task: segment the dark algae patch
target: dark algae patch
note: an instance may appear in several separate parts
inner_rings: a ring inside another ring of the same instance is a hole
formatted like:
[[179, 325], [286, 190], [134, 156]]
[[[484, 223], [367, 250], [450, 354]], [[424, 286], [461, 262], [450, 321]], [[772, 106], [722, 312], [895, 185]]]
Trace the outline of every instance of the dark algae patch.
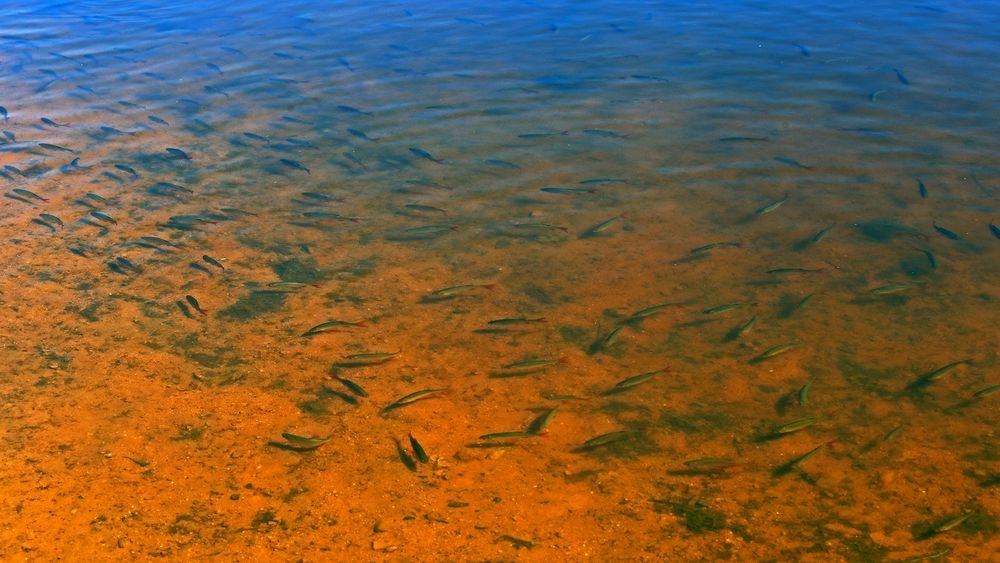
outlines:
[[271, 268], [281, 281], [311, 284], [315, 284], [324, 280], [329, 274], [319, 269], [316, 259], [312, 257], [302, 257], [289, 259], [271, 264]]
[[696, 534], [703, 534], [721, 531], [727, 529], [727, 519], [724, 513], [711, 507], [703, 501], [695, 499], [678, 499], [668, 500], [652, 499], [654, 512], [669, 512], [680, 518], [686, 529]]
[[239, 298], [235, 303], [220, 311], [218, 315], [220, 319], [229, 319], [241, 321], [247, 321], [257, 319], [281, 310], [285, 304], [288, 295], [282, 292], [268, 291], [253, 291]]

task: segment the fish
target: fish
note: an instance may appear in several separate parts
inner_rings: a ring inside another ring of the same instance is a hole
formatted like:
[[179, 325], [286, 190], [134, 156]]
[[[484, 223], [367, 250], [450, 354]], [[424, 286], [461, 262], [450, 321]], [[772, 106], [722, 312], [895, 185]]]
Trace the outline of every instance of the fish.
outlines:
[[937, 261], [935, 256], [930, 250], [914, 246], [914, 249], [918, 250], [924, 254], [928, 260], [929, 264], [931, 268], [937, 268]]
[[60, 167], [60, 171], [64, 173], [68, 173], [71, 171], [81, 169], [79, 162], [80, 158], [78, 157], [72, 160], [69, 164], [64, 165]]
[[989, 229], [992, 234], [997, 238], [1000, 239], [1000, 227], [992, 223], [989, 224]]
[[289, 137], [284, 140], [293, 145], [300, 146], [313, 149], [315, 150], [319, 150], [319, 147], [308, 141], [303, 140], [293, 137]]
[[767, 273], [773, 275], [778, 275], [798, 273], [816, 273], [824, 271], [824, 268], [815, 269], [817, 268], [790, 267], [783, 267], [767, 270]]
[[261, 135], [250, 132], [243, 132], [244, 136], [253, 140], [264, 142], [269, 142], [268, 138]]
[[318, 448], [329, 441], [333, 436], [329, 436], [324, 438], [316, 437], [305, 437], [285, 432], [287, 433], [282, 433], [282, 437], [286, 440], [291, 443], [291, 447], [296, 449], [309, 450]]
[[804, 463], [819, 453], [825, 448], [833, 444], [836, 441], [831, 441], [822, 444], [802, 455], [794, 459], [786, 465], [789, 469], [801, 466]]
[[1000, 391], [1000, 384], [996, 385], [993, 385], [979, 390], [972, 394], [974, 398], [982, 398], [997, 392]]
[[345, 152], [341, 154], [346, 158], [346, 159], [359, 166], [367, 170], [367, 165], [363, 162], [357, 157], [350, 152]]
[[935, 534], [939, 534], [953, 529], [957, 527], [973, 515], [976, 512], [968, 512], [968, 513], [949, 519], [942, 523], [934, 527], [931, 531]]
[[869, 292], [878, 295], [892, 294], [911, 289], [919, 287], [919, 285], [915, 283], [901, 283], [897, 284], [891, 284], [870, 289]]
[[397, 356], [402, 352], [397, 351], [395, 352], [371, 352], [352, 354], [342, 356], [343, 359], [353, 363], [380, 363], [385, 362]]
[[334, 212], [304, 212], [303, 216], [314, 219], [333, 219], [353, 222], [357, 223], [361, 221], [361, 218], [344, 216]]
[[220, 208], [219, 210], [223, 213], [233, 215], [253, 216], [257, 216], [257, 214], [239, 209], [231, 208]]
[[353, 113], [363, 115], [372, 115], [373, 113], [369, 111], [362, 110], [351, 106], [345, 105], [339, 105], [335, 108], [344, 112]]
[[115, 164], [114, 167], [119, 170], [126, 172], [134, 176], [140, 175], [131, 167], [127, 165], [121, 164]]
[[797, 396], [799, 404], [805, 406], [808, 401], [808, 395], [815, 380], [815, 377], [811, 377], [806, 384], [801, 387], [798, 392]]
[[496, 287], [496, 284], [463, 284], [440, 289], [431, 292], [430, 295], [434, 297], [449, 297], [475, 289], [480, 288], [492, 290]]
[[0, 106], [0, 116], [2, 116], [5, 122], [9, 121], [9, 114], [7, 108], [3, 106]]
[[544, 435], [547, 428], [561, 407], [558, 405], [546, 411], [532, 422], [529, 427], [529, 433], [536, 435]]
[[547, 322], [544, 317], [540, 317], [536, 318], [507, 318], [491, 320], [486, 324], [493, 325], [500, 325], [504, 326], [508, 325], [527, 324], [534, 324]]
[[806, 169], [811, 169], [814, 167], [805, 165], [794, 159], [782, 156], [778, 156], [773, 158], [775, 161], [799, 168]]
[[192, 225], [196, 223], [206, 223], [210, 225], [216, 224], [216, 222], [200, 215], [174, 215], [169, 218], [170, 223], [178, 225]]
[[658, 313], [664, 309], [676, 304], [674, 303], [661, 303], [644, 308], [629, 315], [626, 319], [622, 321], [623, 324], [630, 323], [634, 321], [648, 317]]
[[501, 369], [515, 371], [544, 369], [557, 364], [567, 363], [568, 359], [565, 357], [554, 359], [536, 359], [524, 360], [504, 365]]
[[165, 149], [167, 153], [169, 153], [172, 157], [181, 159], [186, 160], [191, 160], [191, 157], [184, 151], [180, 149], [176, 148], [169, 147]]
[[685, 461], [683, 463], [690, 471], [694, 471], [708, 473], [712, 473], [721, 472], [734, 467], [738, 465], [738, 463], [727, 458], [702, 458]]
[[170, 194], [173, 192], [180, 192], [189, 194], [194, 193], [191, 189], [169, 182], [158, 182], [150, 187], [148, 191], [155, 194]]
[[16, 140], [16, 136], [13, 132], [5, 130], [1, 133], [11, 142], [15, 142]]
[[583, 443], [582, 448], [589, 449], [607, 445], [624, 440], [632, 436], [633, 432], [622, 430], [620, 431], [615, 431], [603, 434], [590, 438]]
[[196, 298], [190, 295], [186, 295], [186, 301], [197, 311], [202, 315], [207, 315], [207, 311], [202, 308]]
[[322, 333], [331, 328], [350, 327], [366, 327], [365, 321], [361, 321], [355, 322], [339, 320], [331, 320], [319, 324], [306, 331], [302, 336], [309, 336]]
[[772, 358], [788, 351], [798, 346], [796, 343], [783, 343], [768, 349], [755, 358], [757, 361]]
[[692, 254], [696, 254], [706, 252], [721, 247], [742, 247], [742, 243], [734, 241], [722, 241], [708, 244], [694, 248], [689, 251]]
[[294, 289], [306, 287], [310, 284], [303, 283], [299, 282], [283, 281], [276, 282], [271, 282], [267, 284], [268, 287], [283, 288], [290, 288]]
[[404, 229], [404, 232], [412, 234], [432, 234], [445, 232], [449, 230], [453, 231], [458, 230], [458, 227], [454, 225], [426, 225], [422, 226], [412, 227]]
[[535, 541], [525, 539], [513, 536], [509, 534], [501, 534], [498, 539], [509, 542], [516, 549], [520, 549], [522, 548], [531, 549], [535, 547], [536, 543]]
[[631, 388], [645, 382], [656, 375], [663, 373], [670, 369], [665, 367], [658, 370], [653, 371], [625, 378], [614, 385], [613, 390], [618, 391]]
[[756, 210], [755, 213], [757, 215], [761, 215], [769, 213], [777, 209], [783, 205], [788, 199], [787, 193], [784, 198], [773, 203], [767, 205]]
[[48, 203], [49, 199], [43, 197], [29, 190], [20, 188], [16, 188], [11, 190], [16, 194], [32, 199]]
[[148, 118], [150, 121], [163, 125], [169, 125], [169, 123], [161, 118], [157, 116], [153, 115], [149, 115]]
[[69, 124], [58, 123], [51, 119], [46, 117], [41, 117], [40, 121], [47, 125], [55, 127], [69, 127]]
[[932, 223], [934, 229], [939, 233], [947, 238], [954, 240], [961, 240], [962, 237], [947, 228], [936, 225], [936, 223]]
[[757, 319], [756, 314], [743, 324], [733, 330], [726, 338], [733, 339], [738, 338], [750, 330], [755, 326]]
[[891, 440], [900, 433], [901, 433], [904, 428], [903, 425], [898, 425], [892, 429], [884, 436], [883, 441], [889, 441]]
[[513, 223], [510, 227], [525, 230], [535, 230], [542, 231], [559, 230], [564, 232], [568, 232], [568, 228], [566, 227], [559, 226], [542, 223]]
[[573, 194], [580, 194], [585, 193], [594, 194], [598, 192], [594, 189], [582, 188], [558, 187], [544, 187], [539, 190], [548, 193]]
[[709, 308], [702, 311], [703, 314], [714, 314], [729, 311], [735, 309], [753, 306], [757, 303], [731, 303], [729, 304], [725, 304]]
[[525, 437], [532, 437], [538, 434], [528, 431], [507, 431], [505, 432], [500, 432], [490, 433], [479, 436], [479, 439], [486, 440], [501, 439]]
[[359, 396], [364, 397], [369, 397], [368, 393], [358, 384], [348, 379], [336, 375], [332, 376], [339, 382], [346, 387], [353, 393]]
[[226, 97], [230, 97], [230, 94], [218, 87], [210, 85], [203, 86], [203, 90], [210, 93], [220, 94]]
[[596, 343], [593, 348], [594, 351], [604, 349], [610, 346], [617, 338], [622, 331], [626, 326], [626, 324], [621, 324], [615, 328], [603, 338]]
[[921, 179], [917, 178], [919, 195], [925, 200], [928, 196], [927, 188], [924, 183]]
[[483, 163], [495, 166], [508, 168], [515, 169], [520, 169], [521, 167], [514, 163], [508, 161], [496, 159], [487, 159], [482, 161]]
[[117, 225], [117, 221], [111, 217], [101, 212], [95, 211], [91, 211], [90, 214], [93, 217], [101, 221]]
[[205, 262], [222, 270], [226, 270], [225, 269], [224, 265], [217, 260], [208, 255], [203, 255], [202, 258]]
[[583, 234], [590, 235], [595, 235], [601, 233], [609, 228], [621, 218], [624, 216], [622, 215], [617, 215], [587, 229]]
[[107, 199], [97, 194], [92, 192], [88, 192], [84, 197], [88, 199], [91, 199], [100, 203], [105, 204], [110, 203]]
[[353, 128], [349, 128], [345, 130], [352, 135], [356, 137], [360, 138], [364, 140], [377, 143], [381, 138], [373, 138], [368, 136], [365, 132]]
[[102, 132], [109, 134], [117, 134], [115, 135], [125, 134], [125, 132], [110, 126], [101, 126], [100, 128]]
[[600, 129], [584, 129], [582, 133], [593, 136], [626, 139], [631, 136], [628, 134], [621, 134], [613, 131]]
[[279, 160], [284, 165], [294, 169], [305, 171], [307, 174], [311, 174], [310, 169], [306, 167], [297, 161], [283, 158]]
[[320, 201], [334, 201], [338, 199], [328, 194], [314, 192], [301, 192], [300, 196], [301, 195], [306, 198], [315, 200]]
[[352, 72], [355, 70], [350, 64], [344, 57], [337, 57], [336, 60], [349, 71]]
[[893, 68], [892, 70], [894, 71], [899, 82], [905, 85], [909, 85], [911, 84], [909, 80], [902, 74], [900, 70]]
[[142, 236], [141, 239], [146, 242], [151, 243], [154, 245], [159, 245], [173, 247], [181, 247], [182, 245], [159, 237], [153, 236]]
[[41, 213], [39, 216], [44, 222], [58, 225], [60, 227], [64, 227], [64, 222], [54, 215], [47, 213]]
[[807, 58], [810, 54], [808, 49], [804, 46], [796, 43], [792, 43], [792, 45], [798, 48], [803, 56], [807, 56]]
[[950, 363], [941, 367], [935, 369], [923, 375], [918, 378], [919, 381], [931, 382], [939, 379], [950, 372], [957, 367], [964, 364], [972, 364], [972, 359], [965, 359]]
[[795, 421], [779, 426], [772, 431], [772, 434], [778, 435], [779, 434], [788, 434], [796, 432], [810, 426], [820, 419], [817, 417], [809, 417], [811, 418], [806, 418]]
[[814, 235], [810, 240], [814, 244], [819, 242], [833, 229], [835, 225], [830, 226], [821, 230]]
[[552, 137], [569, 135], [569, 130], [559, 132], [551, 133], [527, 133], [518, 135], [519, 138], [530, 139], [548, 138]]
[[141, 272], [141, 269], [131, 261], [124, 257], [117, 257], [114, 263], [120, 267], [118, 268], [130, 270], [136, 272]]
[[409, 152], [418, 157], [423, 158], [430, 161], [440, 165], [444, 164], [443, 160], [435, 158], [427, 151], [418, 147], [410, 147]]
[[593, 178], [580, 181], [579, 184], [584, 185], [602, 184], [621, 183], [629, 183], [629, 180], [625, 178]]
[[442, 388], [434, 388], [430, 389], [426, 389], [414, 392], [404, 396], [398, 399], [383, 409], [383, 412], [390, 411], [413, 403], [420, 400], [428, 398], [433, 395], [446, 391]]
[[414, 452], [417, 459], [422, 463], [427, 463], [430, 461], [429, 457], [426, 452], [422, 446], [410, 432], [408, 435], [411, 446]]
[[731, 137], [724, 137], [719, 139], [720, 142], [765, 142], [769, 140], [769, 137], [756, 137], [736, 136]]
[[11, 172], [15, 173], [23, 177], [27, 177], [20, 169], [12, 165], [7, 164], [9, 165], [4, 165], [4, 169]]
[[218, 73], [219, 74], [224, 74], [224, 73], [221, 68], [217, 65], [213, 63], [206, 63], [206, 66], [210, 69]]
[[403, 208], [415, 211], [434, 212], [436, 213], [447, 214], [446, 210], [436, 207], [426, 205], [418, 204], [406, 204]]
[[65, 152], [69, 152], [71, 153], [76, 152], [71, 149], [54, 144], [41, 142], [37, 144], [39, 147], [44, 149]]
[[[144, 106], [127, 101], [120, 100], [117, 103], [123, 106], [135, 109], [145, 109], [145, 106]], [[93, 92], [91, 93], [95, 93], [97, 92]]]

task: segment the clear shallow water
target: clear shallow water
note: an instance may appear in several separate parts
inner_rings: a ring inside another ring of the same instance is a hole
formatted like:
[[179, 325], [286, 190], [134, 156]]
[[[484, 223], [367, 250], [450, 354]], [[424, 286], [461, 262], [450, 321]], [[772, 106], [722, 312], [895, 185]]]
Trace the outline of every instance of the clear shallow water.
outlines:
[[[569, 559], [892, 561], [947, 551], [953, 560], [983, 560], [997, 551], [997, 394], [977, 393], [1000, 383], [997, 367], [997, 194], [997, 15], [990, 5], [780, 5], [508, 4], [500, 12], [439, 4], [360, 7], [311, 3], [171, 6], [112, 2], [14, 3], [2, 8], [0, 76], [7, 142], [0, 146], [5, 198], [0, 201], [2, 370], [0, 551], [5, 559], [485, 559]], [[332, 438], [314, 451], [295, 450], [282, 433]], [[399, 351], [381, 364], [360, 367], [350, 354]], [[336, 319], [365, 324], [303, 337], [313, 326]], [[427, 388], [444, 390], [388, 411], [399, 398]], [[530, 359], [555, 360], [537, 371], [503, 367]], [[445, 297], [431, 292], [458, 285], [483, 285]], [[417, 460], [408, 433], [427, 451], [427, 463]], [[509, 430], [539, 435], [481, 439]], [[539, 418], [559, 407], [542, 432]], [[933, 370], [965, 359], [944, 375]]]

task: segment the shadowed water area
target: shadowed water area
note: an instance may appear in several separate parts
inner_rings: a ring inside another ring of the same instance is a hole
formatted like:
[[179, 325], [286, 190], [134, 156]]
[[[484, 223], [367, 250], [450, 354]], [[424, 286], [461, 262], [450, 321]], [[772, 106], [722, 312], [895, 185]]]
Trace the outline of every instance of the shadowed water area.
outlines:
[[463, 3], [13, 1], [0, 6], [0, 470], [0, 560], [304, 560], [987, 561], [1000, 550], [1000, 451], [996, 431], [1000, 407], [1000, 198], [1000, 12], [993, 3], [557, 2]]

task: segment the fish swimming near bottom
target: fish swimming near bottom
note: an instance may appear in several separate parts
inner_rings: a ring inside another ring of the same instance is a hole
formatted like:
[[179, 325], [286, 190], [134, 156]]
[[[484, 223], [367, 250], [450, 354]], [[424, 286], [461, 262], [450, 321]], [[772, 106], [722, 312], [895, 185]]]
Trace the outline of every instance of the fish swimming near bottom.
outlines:
[[283, 158], [284, 159], [279, 159], [281, 163], [288, 167], [299, 170], [304, 171], [308, 174], [311, 174], [311, 170], [297, 161]]

